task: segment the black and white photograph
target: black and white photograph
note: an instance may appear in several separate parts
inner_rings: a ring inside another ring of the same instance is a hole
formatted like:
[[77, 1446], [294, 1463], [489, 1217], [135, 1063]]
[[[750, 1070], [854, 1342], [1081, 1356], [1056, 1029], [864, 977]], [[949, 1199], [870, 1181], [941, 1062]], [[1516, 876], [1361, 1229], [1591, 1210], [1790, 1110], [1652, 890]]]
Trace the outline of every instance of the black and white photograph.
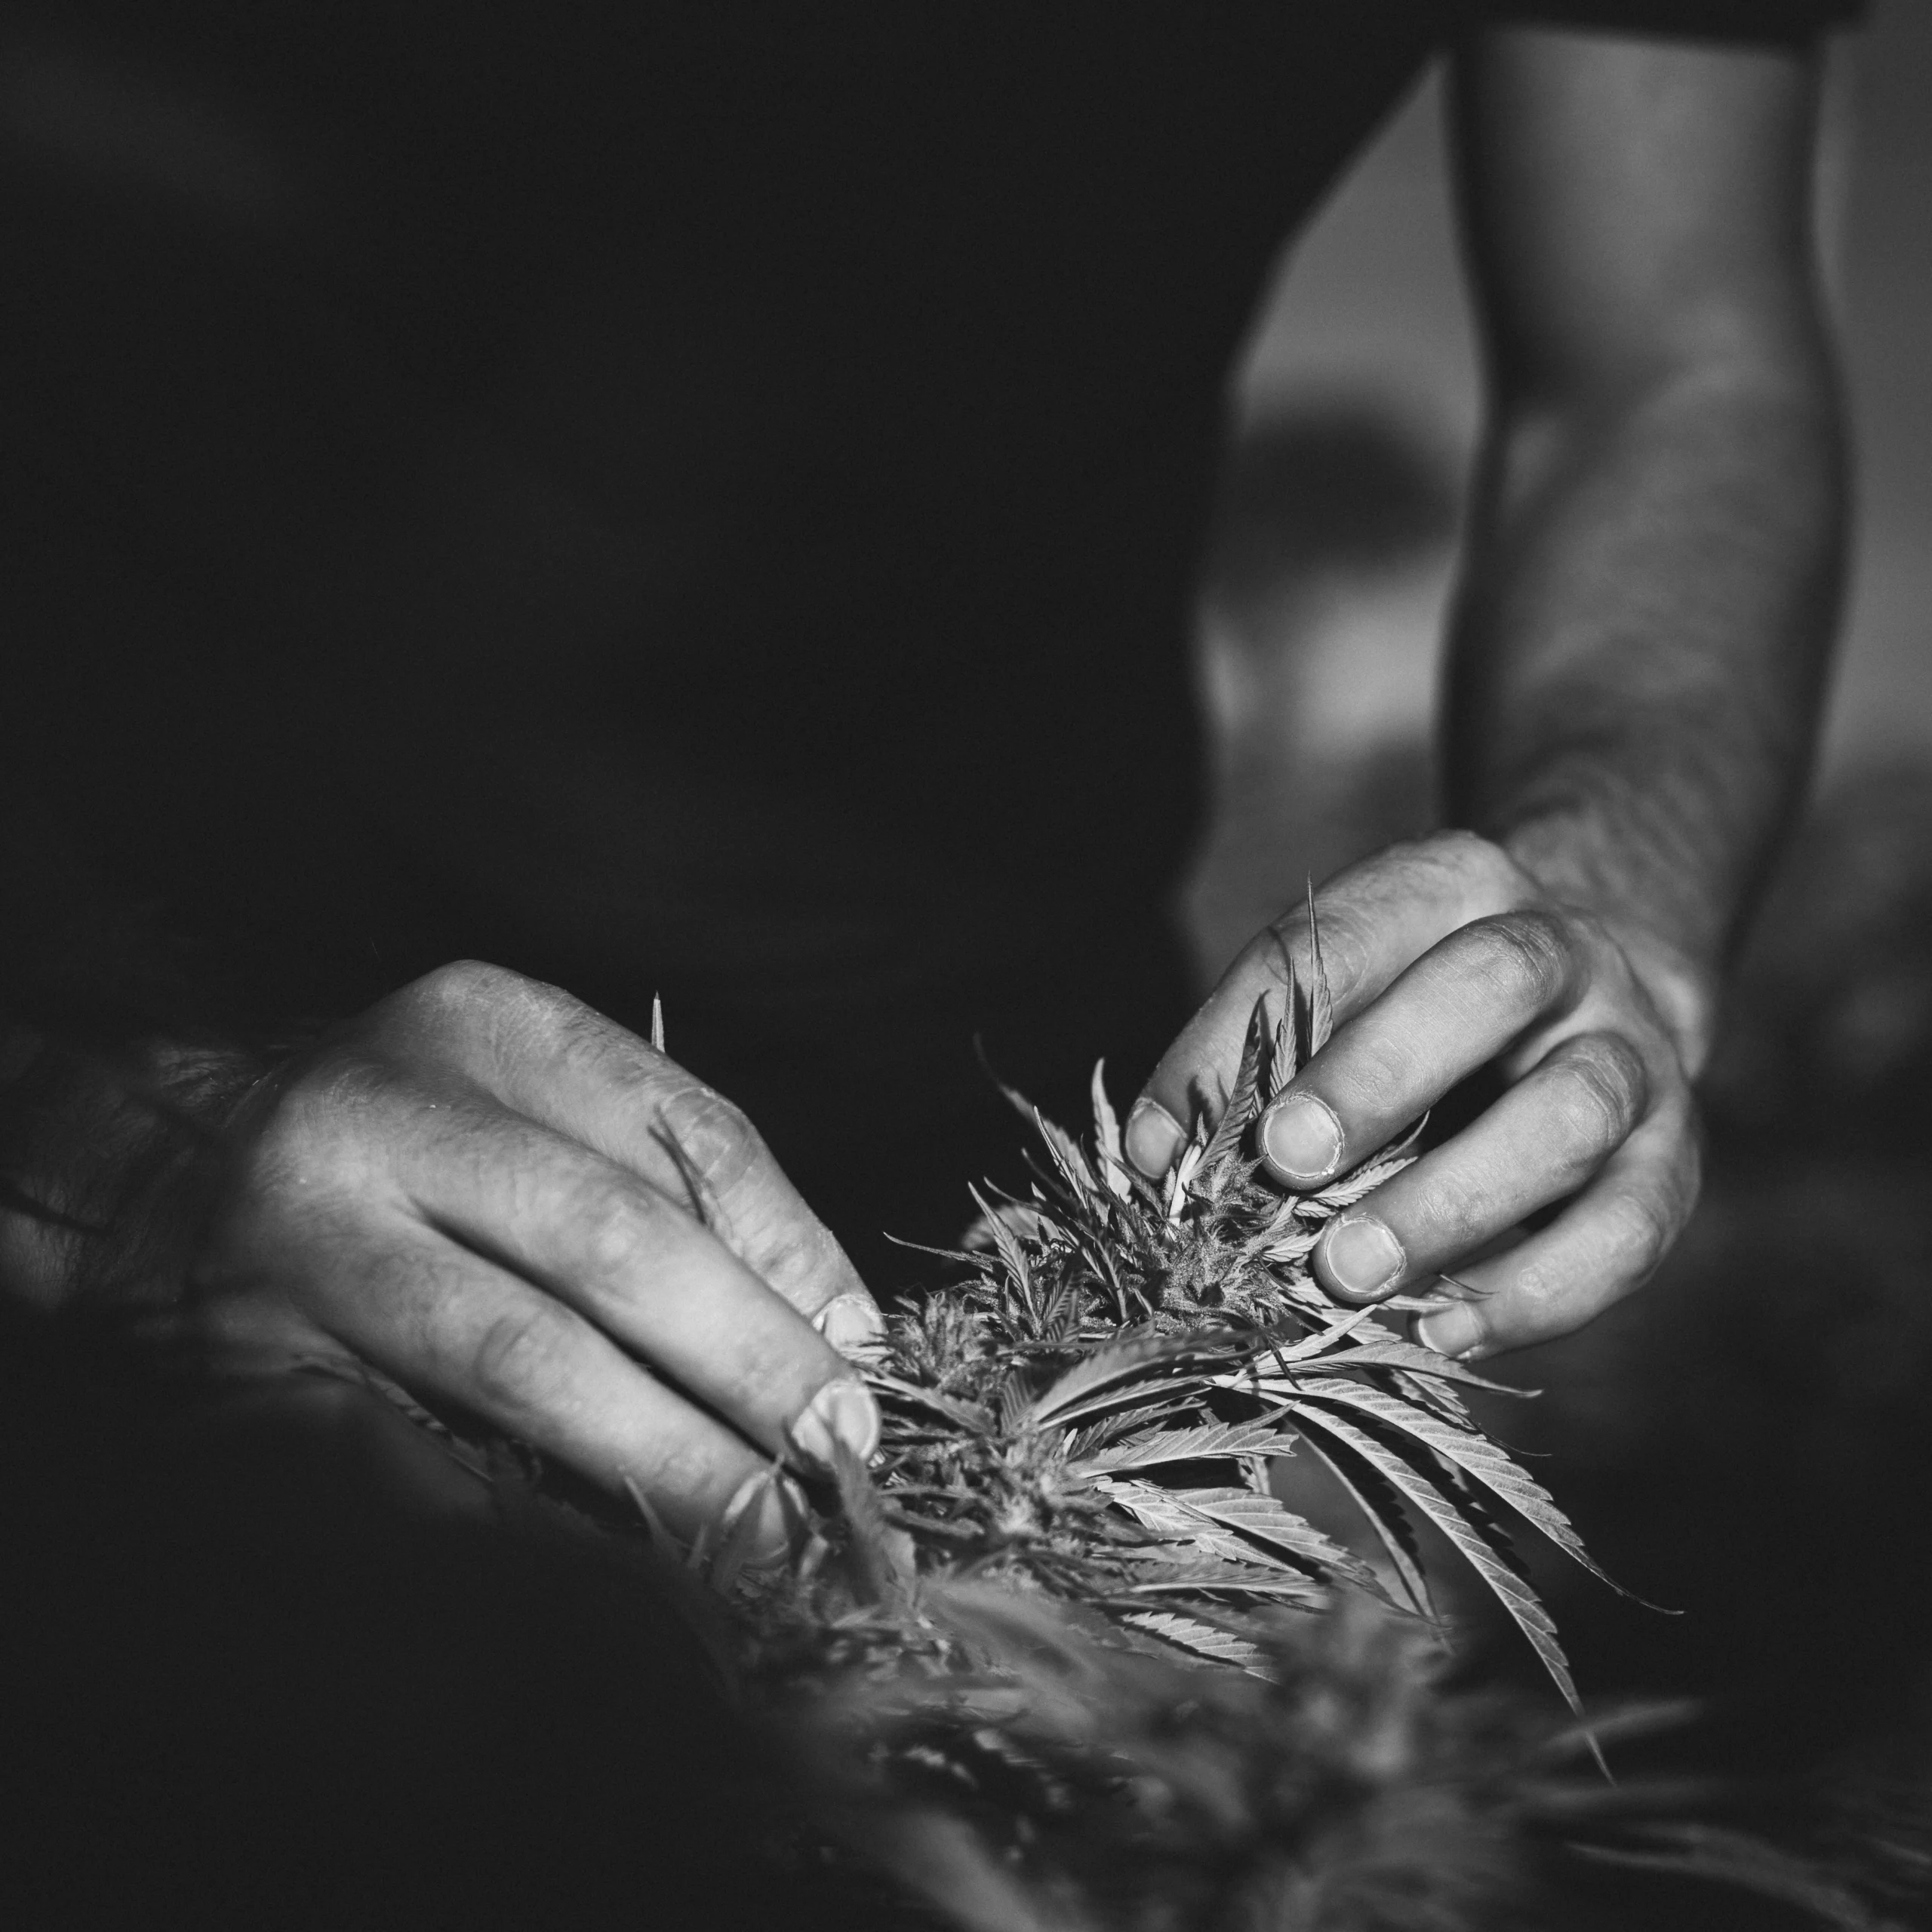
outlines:
[[0, 0], [0, 1927], [66, 1932], [1909, 1932], [1932, 1912], [1932, 7], [1887, 0]]

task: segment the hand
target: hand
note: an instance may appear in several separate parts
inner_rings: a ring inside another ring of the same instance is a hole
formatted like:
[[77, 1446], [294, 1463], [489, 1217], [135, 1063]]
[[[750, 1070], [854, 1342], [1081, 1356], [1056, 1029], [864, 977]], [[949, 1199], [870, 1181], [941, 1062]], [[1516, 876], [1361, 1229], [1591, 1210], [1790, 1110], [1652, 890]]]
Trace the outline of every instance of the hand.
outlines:
[[[1643, 1283], [1687, 1220], [1699, 1188], [1700, 1152], [1690, 1078], [1702, 1055], [1706, 995], [1690, 969], [1660, 942], [1553, 898], [1497, 845], [1464, 832], [1389, 849], [1340, 873], [1315, 897], [1314, 912], [1337, 1023], [1334, 1035], [1269, 1107], [1257, 1131], [1266, 1167], [1293, 1189], [1312, 1191], [1357, 1165], [1404, 1130], [1463, 1078], [1493, 1061], [1511, 1084], [1481, 1118], [1329, 1222], [1311, 1260], [1318, 1278], [1337, 1297], [1361, 1303], [1442, 1287], [1451, 1298], [1418, 1322], [1417, 1337], [1445, 1355], [1474, 1359], [1570, 1333]], [[1165, 1172], [1202, 1096], [1218, 1103], [1232, 1081], [1250, 1014], [1264, 992], [1278, 1013], [1289, 961], [1305, 987], [1312, 981], [1307, 921], [1296, 913], [1249, 944], [1164, 1057], [1129, 1118], [1126, 1149], [1144, 1173]], [[1554, 1221], [1501, 1252], [1494, 1251], [1527, 1215], [1567, 1201]]]
[[234, 1123], [232, 1165], [208, 1243], [192, 1271], [187, 1315], [207, 1340], [271, 1362], [351, 1352], [418, 1394], [452, 1402], [537, 1445], [614, 1491], [633, 1482], [681, 1536], [752, 1511], [751, 1561], [775, 1558], [798, 1515], [787, 1482], [767, 1480], [775, 1459], [823, 1470], [838, 1439], [863, 1460], [877, 1447], [878, 1412], [840, 1351], [878, 1333], [878, 1313], [834, 1238], [805, 1207], [743, 1116], [661, 1053], [556, 989], [485, 965], [442, 968], [331, 1032], [317, 1051], [253, 1096]]

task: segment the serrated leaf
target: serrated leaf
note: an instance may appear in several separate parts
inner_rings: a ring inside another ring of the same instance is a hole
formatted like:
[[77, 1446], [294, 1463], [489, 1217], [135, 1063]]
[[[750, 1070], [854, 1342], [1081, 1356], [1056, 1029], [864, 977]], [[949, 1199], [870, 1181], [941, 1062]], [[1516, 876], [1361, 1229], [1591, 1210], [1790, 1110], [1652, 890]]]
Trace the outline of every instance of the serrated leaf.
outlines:
[[1275, 1360], [1294, 1363], [1317, 1358], [1335, 1343], [1362, 1326], [1373, 1322], [1375, 1312], [1373, 1304], [1342, 1313], [1324, 1328], [1291, 1345], [1272, 1351]]
[[1105, 1481], [1103, 1492], [1148, 1527], [1176, 1540], [1188, 1540], [1237, 1561], [1261, 1560], [1247, 1537], [1326, 1574], [1342, 1577], [1386, 1602], [1386, 1594], [1362, 1560], [1289, 1511], [1275, 1497], [1232, 1487], [1174, 1491], [1145, 1483]]
[[1134, 1376], [1155, 1364], [1191, 1354], [1207, 1353], [1226, 1343], [1222, 1337], [1200, 1334], [1135, 1339], [1100, 1348], [1070, 1367], [1032, 1402], [1027, 1419], [1034, 1426], [1043, 1426], [1059, 1418], [1064, 1426], [1068, 1419], [1064, 1414], [1076, 1401], [1097, 1390]]
[[1181, 1415], [1195, 1413], [1187, 1398], [1195, 1386], [1190, 1383], [1178, 1399], [1115, 1412], [1072, 1432], [1068, 1445], [1069, 1463], [1082, 1462], [1106, 1445], [1120, 1439], [1136, 1429], [1151, 1427]]
[[1097, 1060], [1092, 1075], [1091, 1091], [1098, 1162], [1105, 1184], [1117, 1198], [1125, 1201], [1132, 1198], [1132, 1182], [1128, 1173], [1122, 1131], [1105, 1086], [1105, 1060]]
[[1324, 1444], [1318, 1433], [1303, 1432], [1302, 1440], [1307, 1450], [1325, 1466], [1352, 1500], [1376, 1536], [1417, 1614], [1433, 1620], [1436, 1613], [1412, 1528], [1402, 1514], [1399, 1499], [1386, 1506], [1382, 1498], [1365, 1493], [1362, 1483]]
[[1414, 1164], [1415, 1156], [1405, 1155], [1396, 1158], [1380, 1158], [1306, 1198], [1334, 1211], [1355, 1204], [1384, 1183]]
[[1040, 1317], [1040, 1328], [1043, 1337], [1051, 1343], [1064, 1341], [1079, 1318], [1082, 1296], [1078, 1281], [1071, 1272], [1063, 1275], [1058, 1284], [1050, 1293]]
[[1389, 1372], [1396, 1392], [1404, 1399], [1429, 1409], [1453, 1426], [1474, 1430], [1480, 1426], [1471, 1410], [1451, 1384], [1452, 1379], [1432, 1374], [1420, 1374], [1398, 1367]]
[[1131, 1596], [1206, 1592], [1235, 1592], [1265, 1601], [1290, 1604], [1300, 1609], [1325, 1608], [1333, 1600], [1331, 1593], [1319, 1583], [1302, 1573], [1283, 1570], [1263, 1573], [1251, 1564], [1222, 1561], [1176, 1566], [1169, 1575], [1128, 1586]]
[[999, 1259], [1014, 1289], [1030, 1311], [1033, 1312], [1032, 1272], [1030, 1263], [1022, 1242], [1001, 1214], [974, 1188], [968, 1190], [980, 1210]]
[[1439, 1528], [1476, 1571], [1526, 1638], [1570, 1708], [1581, 1716], [1582, 1706], [1552, 1618], [1530, 1583], [1509, 1565], [1443, 1492], [1400, 1454], [1353, 1422], [1312, 1404], [1297, 1403], [1293, 1411], [1309, 1430], [1319, 1429], [1358, 1456]]
[[1256, 1257], [1276, 1266], [1286, 1266], [1306, 1259], [1319, 1239], [1318, 1231], [1312, 1229], [1294, 1229], [1286, 1234], [1270, 1238], [1266, 1237], [1251, 1250]]
[[1575, 1529], [1549, 1494], [1496, 1443], [1479, 1433], [1456, 1427], [1397, 1397], [1356, 1383], [1337, 1382], [1306, 1392], [1320, 1401], [1343, 1403], [1368, 1414], [1385, 1426], [1406, 1434], [1494, 1493], [1574, 1560], [1623, 1595], [1587, 1554]]
[[986, 1069], [998, 1091], [1014, 1110], [1034, 1128], [1078, 1199], [1095, 1192], [1097, 1185], [1073, 1137], [1047, 1116], [1025, 1094], [992, 1075], [989, 1067]]
[[1148, 1580], [1155, 1583], [1183, 1575], [1211, 1559], [1219, 1579], [1214, 1587], [1220, 1590], [1239, 1590], [1263, 1598], [1285, 1595], [1313, 1607], [1328, 1601], [1326, 1583], [1273, 1551], [1247, 1543], [1238, 1533], [1220, 1527], [1204, 1518], [1192, 1518], [1189, 1535], [1177, 1535], [1156, 1527], [1155, 1520], [1164, 1518], [1157, 1499], [1144, 1492], [1134, 1500], [1130, 1513], [1164, 1540], [1149, 1548], [1115, 1551], [1115, 1559], [1140, 1566], [1164, 1565], [1164, 1576]]
[[1147, 1382], [1106, 1389], [1075, 1398], [1070, 1407], [1055, 1411], [1051, 1426], [1064, 1429], [1104, 1414], [1112, 1404], [1124, 1401], [1165, 1407], [1171, 1412], [1180, 1412], [1197, 1401], [1206, 1380], [1201, 1373], [1189, 1371]]
[[1214, 1492], [1184, 1492], [1191, 1506], [1228, 1527], [1236, 1529], [1352, 1582], [1383, 1601], [1388, 1600], [1380, 1580], [1358, 1555], [1340, 1545], [1291, 1511], [1273, 1496], [1247, 1491], [1212, 1500], [1201, 1500]]
[[1324, 1048], [1333, 1029], [1333, 1004], [1331, 987], [1325, 968], [1311, 880], [1307, 891], [1307, 914], [1311, 944], [1312, 980], [1309, 995], [1309, 1019], [1308, 1057], [1311, 1059]]
[[1252, 1669], [1260, 1664], [1263, 1653], [1252, 1643], [1227, 1632], [1178, 1613], [1161, 1611], [1137, 1611], [1128, 1614], [1122, 1620], [1123, 1623], [1208, 1660]]
[[1177, 1221], [1187, 1203], [1190, 1186], [1194, 1177], [1201, 1167], [1206, 1143], [1201, 1128], [1197, 1125], [1195, 1135], [1182, 1150], [1171, 1176], [1165, 1206], [1166, 1217], [1170, 1223]]
[[[1220, 1534], [1220, 1527], [1187, 1506], [1176, 1492], [1143, 1481], [1122, 1481], [1104, 1478], [1098, 1486], [1109, 1498], [1129, 1512], [1146, 1527], [1177, 1543], [1189, 1543], [1205, 1531], [1222, 1541], [1239, 1547], [1237, 1539]], [[1241, 1560], [1254, 1560], [1252, 1552], [1244, 1551]]]
[[1420, 1377], [1460, 1383], [1515, 1397], [1527, 1398], [1532, 1392], [1484, 1378], [1464, 1364], [1420, 1346], [1398, 1340], [1376, 1340], [1300, 1361], [1298, 1374], [1326, 1373], [1380, 1367], [1406, 1370]]
[[1294, 985], [1291, 968], [1288, 983], [1284, 990], [1284, 1011], [1275, 1026], [1270, 1069], [1270, 1101], [1278, 1096], [1293, 1078], [1297, 1069], [1297, 1042], [1294, 1021]]
[[1153, 1431], [1109, 1448], [1069, 1469], [1069, 1475], [1160, 1466], [1183, 1461], [1244, 1454], [1283, 1455], [1292, 1453], [1292, 1438], [1270, 1422], [1217, 1423], [1189, 1429]]
[[1004, 1201], [996, 1204], [991, 1211], [979, 1211], [961, 1237], [958, 1250], [940, 1250], [906, 1241], [897, 1244], [943, 1259], [974, 1260], [998, 1249], [993, 1226], [995, 1220], [1023, 1241], [1041, 1241], [1048, 1238], [1054, 1224], [1038, 1205], [1028, 1202]]
[[1259, 1083], [1267, 1038], [1267, 1024], [1264, 998], [1257, 998], [1250, 1017], [1235, 1082], [1217, 1127], [1201, 1156], [1202, 1170], [1211, 1169], [1220, 1159], [1235, 1151], [1257, 1111]]
[[1091, 1198], [1099, 1192], [1099, 1183], [1073, 1137], [1035, 1109], [1034, 1112], [1035, 1124], [1042, 1140], [1077, 1200]]

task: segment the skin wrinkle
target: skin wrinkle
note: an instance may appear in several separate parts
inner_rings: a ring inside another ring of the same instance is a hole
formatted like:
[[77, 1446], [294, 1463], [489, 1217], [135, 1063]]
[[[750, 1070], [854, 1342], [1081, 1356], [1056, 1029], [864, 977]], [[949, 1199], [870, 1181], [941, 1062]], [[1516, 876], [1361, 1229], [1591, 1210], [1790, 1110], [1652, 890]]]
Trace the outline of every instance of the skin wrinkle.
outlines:
[[1463, 928], [1475, 950], [1475, 976], [1486, 981], [1484, 1003], [1529, 1008], [1540, 1017], [1561, 1017], [1571, 1011], [1588, 985], [1577, 951], [1567, 932], [1549, 915], [1538, 910], [1519, 910], [1493, 915]]
[[[297, 1299], [349, 1351], [366, 1353], [573, 1461], [608, 1484], [629, 1472], [688, 1531], [723, 1497], [710, 1494], [728, 1476], [733, 1487], [784, 1448], [789, 1423], [826, 1384], [850, 1379], [845, 1361], [789, 1306], [746, 1321], [765, 1287], [654, 1186], [557, 1128], [512, 1111], [463, 1070], [494, 1014], [467, 1011], [453, 1029], [451, 1001], [510, 994], [512, 1035], [555, 1041], [568, 1023], [593, 1038], [594, 1015], [509, 976], [466, 968], [401, 994], [318, 1049], [260, 1120], [251, 1166], [306, 1174], [314, 1185], [280, 1188], [272, 1207], [257, 1197], [228, 1216], [208, 1279], [214, 1296], [245, 1294], [263, 1272], [256, 1257], [305, 1230]], [[687, 1114], [714, 1160], [743, 1163], [738, 1186], [751, 1185], [764, 1149], [734, 1109], [712, 1090], [672, 1067]], [[254, 1338], [272, 1350], [313, 1352], [309, 1318], [291, 1308]], [[825, 1243], [784, 1239], [785, 1190], [768, 1216], [773, 1247], [836, 1253]], [[608, 1029], [624, 1069], [645, 1065], [647, 1048]], [[418, 1024], [426, 1011], [456, 1035], [438, 1052]], [[614, 1337], [661, 1362], [669, 1380], [653, 1377]], [[531, 1028], [546, 998], [555, 1001], [559, 1026]]]
[[1412, 1196], [1411, 1215], [1415, 1221], [1454, 1247], [1479, 1240], [1487, 1232], [1487, 1222], [1494, 1212], [1494, 1201], [1464, 1183], [1445, 1178], [1418, 1186]]
[[573, 1394], [563, 1339], [574, 1318], [558, 1303], [534, 1297], [494, 1318], [475, 1340], [464, 1380], [493, 1410], [513, 1415], [561, 1414]]
[[1574, 1036], [1564, 1042], [1546, 1065], [1553, 1077], [1567, 1083], [1571, 1099], [1568, 1111], [1578, 1128], [1578, 1140], [1599, 1147], [1605, 1153], [1622, 1142], [1648, 1109], [1649, 1081], [1640, 1056], [1617, 1034], [1599, 1033]]

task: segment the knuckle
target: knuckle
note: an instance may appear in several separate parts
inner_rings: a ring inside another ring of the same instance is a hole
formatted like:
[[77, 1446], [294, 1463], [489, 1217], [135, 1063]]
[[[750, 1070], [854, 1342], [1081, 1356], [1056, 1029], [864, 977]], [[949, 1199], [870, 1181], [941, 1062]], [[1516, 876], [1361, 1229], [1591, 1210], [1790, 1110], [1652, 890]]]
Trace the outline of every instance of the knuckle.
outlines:
[[1628, 1042], [1614, 1035], [1596, 1033], [1567, 1043], [1549, 1069], [1568, 1142], [1601, 1154], [1620, 1145], [1641, 1115], [1647, 1099], [1647, 1079], [1641, 1059]]
[[[1229, 980], [1256, 989], [1284, 989], [1292, 980], [1306, 990], [1311, 986], [1314, 971], [1314, 951], [1306, 908], [1297, 906], [1284, 913], [1247, 943]], [[1368, 936], [1359, 916], [1346, 903], [1317, 896], [1315, 913], [1324, 975], [1337, 1008], [1346, 1008], [1364, 978], [1371, 955]]]
[[1404, 1041], [1372, 1036], [1352, 1040], [1344, 1066], [1333, 1071], [1324, 1084], [1337, 1114], [1358, 1131], [1361, 1115], [1381, 1121], [1407, 1111], [1421, 1067], [1420, 1055]]
[[1398, 852], [1409, 853], [1432, 863], [1448, 864], [1460, 870], [1489, 870], [1492, 860], [1506, 863], [1494, 842], [1466, 828], [1444, 828], [1417, 840], [1405, 841], [1395, 848]]
[[409, 983], [391, 998], [394, 1002], [406, 1008], [435, 1012], [466, 1011], [479, 1004], [493, 1001], [518, 982], [517, 975], [482, 961], [465, 958], [445, 963]]
[[587, 1272], [599, 1281], [622, 1275], [634, 1264], [647, 1235], [646, 1214], [635, 1190], [618, 1178], [600, 1178], [580, 1184], [572, 1196], [568, 1216]]
[[1674, 1219], [1664, 1204], [1638, 1193], [1618, 1194], [1607, 1206], [1603, 1223], [1605, 1272], [1623, 1287], [1634, 1287], [1647, 1279], [1660, 1266], [1672, 1245], [1675, 1232]]
[[673, 1084], [657, 1099], [657, 1117], [661, 1129], [673, 1140], [708, 1187], [721, 1195], [742, 1183], [763, 1153], [763, 1142], [743, 1112], [710, 1088], [688, 1077]]
[[1438, 832], [1407, 848], [1421, 863], [1447, 872], [1467, 891], [1503, 906], [1516, 903], [1522, 896], [1524, 876], [1513, 860], [1494, 841], [1468, 829], [1453, 828]]
[[1447, 1177], [1420, 1180], [1404, 1200], [1403, 1223], [1425, 1234], [1430, 1245], [1460, 1253], [1494, 1231], [1489, 1199], [1482, 1191]]
[[554, 1028], [556, 1006], [568, 997], [541, 982], [482, 961], [465, 958], [445, 963], [409, 983], [373, 1009], [371, 1018], [378, 1032], [410, 1048], [437, 1038], [468, 1038], [490, 1043], [503, 1051], [543, 1043]]
[[1571, 946], [1562, 922], [1552, 914], [1531, 908], [1487, 916], [1464, 929], [1477, 949], [1477, 970], [1506, 998], [1527, 1003], [1540, 1011], [1558, 1002], [1570, 988], [1574, 964]]
[[535, 1300], [527, 1306], [496, 1316], [485, 1327], [475, 1343], [469, 1362], [469, 1382], [474, 1400], [490, 1414], [523, 1414], [543, 1404], [546, 1392], [567, 1381], [573, 1331], [571, 1318], [554, 1303]]
[[365, 1180], [372, 1164], [374, 1146], [378, 1137], [374, 1121], [393, 1097], [395, 1081], [384, 1068], [358, 1055], [336, 1055], [309, 1069], [283, 1089], [257, 1122], [244, 1164], [251, 1181], [260, 1186], [291, 1185], [308, 1188], [352, 1185]]

